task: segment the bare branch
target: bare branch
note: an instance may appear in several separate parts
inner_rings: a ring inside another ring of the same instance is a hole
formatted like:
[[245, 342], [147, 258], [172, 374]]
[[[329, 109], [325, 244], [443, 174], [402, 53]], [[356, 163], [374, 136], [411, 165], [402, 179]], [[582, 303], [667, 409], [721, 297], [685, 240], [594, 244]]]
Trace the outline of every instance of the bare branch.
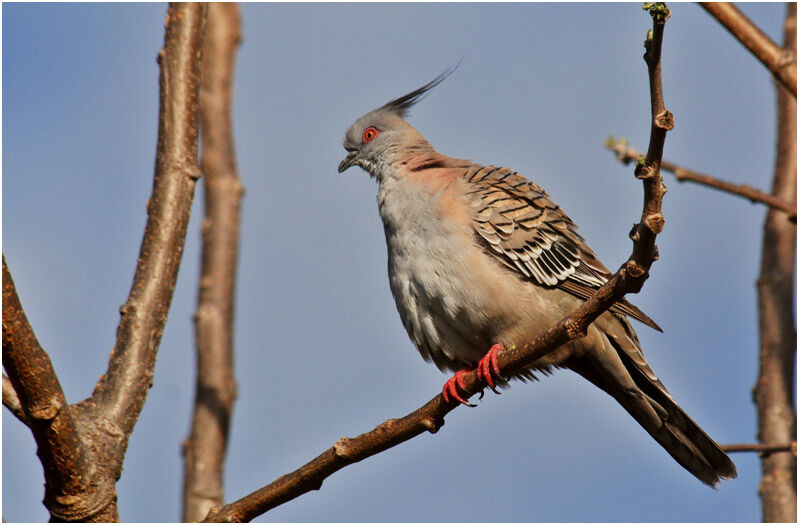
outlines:
[[797, 74], [795, 48], [780, 47], [733, 4], [726, 2], [700, 2], [701, 6], [715, 18], [754, 55], [755, 55], [792, 94], [796, 99], [797, 91]]
[[240, 203], [243, 190], [236, 168], [231, 121], [231, 103], [234, 60], [239, 40], [239, 14], [237, 4], [210, 4], [203, 53], [204, 57], [200, 97], [200, 110], [202, 137], [202, 168], [204, 175], [205, 216], [202, 228], [203, 238], [202, 259], [197, 310], [195, 314], [195, 334], [197, 357], [197, 374], [194, 412], [190, 434], [184, 443], [183, 522], [195, 522], [203, 519], [211, 508], [223, 503], [223, 471], [232, 409], [236, 393], [233, 365], [233, 324], [236, 264], [238, 250]]
[[[661, 166], [663, 170], [673, 173], [679, 182], [689, 181], [744, 197], [755, 203], [759, 202], [778, 210], [785, 211], [789, 216], [789, 220], [796, 224], [796, 206], [778, 197], [761, 191], [748, 185], [731, 183], [717, 178], [713, 176], [693, 171], [666, 160], [662, 160]], [[626, 164], [632, 161], [636, 161], [643, 155], [632, 147], [628, 147], [625, 139], [616, 140], [613, 136], [606, 139], [605, 146], [610, 150], [616, 152], [617, 159]]]
[[201, 176], [197, 163], [197, 115], [201, 49], [206, 11], [206, 4], [172, 3], [168, 10], [164, 45], [157, 56], [161, 70], [160, 85], [159, 134], [153, 192], [147, 204], [148, 217], [131, 291], [126, 302], [120, 309], [121, 317], [115, 346], [111, 353], [108, 370], [97, 384], [92, 399], [102, 410], [106, 417], [116, 424], [124, 437], [129, 436], [141, 411], [147, 392], [152, 384], [156, 355], [174, 290], [182, 254], [196, 181]]
[[[794, 313], [796, 225], [787, 222], [773, 210], [769, 210], [765, 222], [760, 276], [757, 282], [759, 309], [759, 376], [753, 393], [758, 412], [758, 441], [765, 444], [786, 443], [796, 439], [796, 413], [794, 403], [796, 332]], [[796, 481], [796, 455], [785, 452], [762, 457], [762, 479], [758, 489], [762, 499], [763, 521], [768, 522], [797, 522]], [[782, 85], [777, 85], [778, 130], [777, 147], [772, 193], [788, 202], [797, 203], [797, 118], [796, 99]], [[784, 47], [788, 50], [796, 49], [796, 3], [787, 4], [784, 38]]]
[[735, 452], [757, 452], [761, 454], [769, 454], [779, 452], [789, 452], [796, 457], [797, 455], [797, 443], [795, 442], [780, 444], [736, 444], [722, 445], [720, 446], [723, 451], [734, 453]]
[[[2, 263], [2, 283], [3, 293], [2, 310], [3, 340], [2, 347], [3, 365], [24, 416], [23, 421], [30, 427], [37, 445], [37, 452], [45, 474], [45, 504], [54, 516], [63, 517], [62, 511], [77, 494], [93, 503], [87, 507], [92, 509], [104, 507], [115, 494], [93, 489], [91, 485], [91, 465], [90, 452], [86, 447], [48, 355], [40, 345], [22, 307], [12, 278], [3, 254]], [[7, 382], [4, 376], [3, 387], [3, 398], [6, 403]]]
[[[672, 126], [672, 116], [664, 107], [661, 83], [660, 54], [664, 25], [670, 13], [664, 4], [650, 4], [649, 9], [653, 19], [653, 29], [646, 42], [647, 51], [645, 55], [651, 83], [652, 117], [650, 148], [646, 162], [637, 166], [635, 175], [643, 181], [645, 199], [641, 222], [635, 226], [631, 233], [634, 246], [631, 256], [612, 278], [578, 309], [542, 335], [523, 347], [505, 349], [497, 353], [498, 363], [502, 375], [507, 377], [528, 364], [570, 340], [585, 334], [590, 323], [627, 293], [638, 292], [648, 275], [649, 268], [657, 258], [656, 237], [663, 227], [664, 219], [661, 210], [661, 202], [666, 189], [662, 183], [659, 168], [666, 133]], [[461, 404], [456, 401], [445, 403], [440, 393], [419, 409], [401, 418], [388, 420], [368, 432], [353, 438], [343, 437], [332, 447], [307, 464], [233, 503], [212, 509], [203, 522], [236, 522], [249, 521], [271, 509], [306, 492], [320, 488], [325, 478], [344, 467], [385, 450], [427, 431], [434, 433], [444, 424], [444, 416]], [[465, 390], [469, 397], [485, 388], [487, 384], [473, 371], [462, 377]]]
[[3, 405], [10, 410], [13, 415], [23, 423], [27, 425], [27, 419], [23, 410], [17, 394], [9, 378], [3, 373], [2, 380], [2, 393]]
[[115, 481], [120, 477], [128, 441], [152, 381], [156, 353], [174, 288], [184, 242], [195, 182], [200, 173], [197, 167], [197, 126], [196, 119], [201, 50], [206, 8], [205, 4], [170, 4], [167, 16], [164, 46], [158, 56], [161, 67], [159, 133], [153, 193], [148, 203], [148, 219], [130, 297], [121, 309], [122, 317], [117, 332], [117, 342], [110, 359], [107, 373], [99, 381], [91, 398], [68, 407], [49, 359], [36, 340], [19, 303], [11, 277], [3, 259], [3, 362], [37, 442], [37, 451], [45, 472], [45, 503], [53, 521], [119, 522]]

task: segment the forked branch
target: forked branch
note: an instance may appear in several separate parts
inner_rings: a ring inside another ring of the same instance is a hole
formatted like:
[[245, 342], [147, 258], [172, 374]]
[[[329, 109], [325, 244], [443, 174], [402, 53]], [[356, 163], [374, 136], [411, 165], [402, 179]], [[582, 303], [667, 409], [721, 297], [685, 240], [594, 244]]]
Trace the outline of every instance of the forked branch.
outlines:
[[[67, 502], [76, 495], [84, 496], [91, 491], [90, 452], [83, 439], [71, 409], [67, 402], [49, 356], [40, 345], [22, 307], [11, 275], [3, 255], [2, 262], [2, 286], [3, 290], [2, 309], [3, 340], [2, 345], [3, 366], [11, 383], [9, 394], [5, 375], [3, 379], [3, 400], [10, 400], [11, 391], [16, 397], [25, 423], [29, 426], [37, 444], [37, 452], [45, 474], [45, 504], [52, 513], [67, 506]], [[100, 497], [99, 508], [105, 504], [106, 498]]]
[[[153, 378], [156, 353], [172, 297], [184, 243], [195, 182], [200, 173], [197, 164], [197, 105], [201, 51], [206, 11], [205, 4], [174, 4], [168, 8], [164, 46], [159, 54], [160, 74], [159, 132], [153, 193], [148, 203], [148, 218], [129, 299], [120, 309], [122, 316], [106, 374], [102, 376], [90, 398], [74, 405], [67, 404], [48, 356], [40, 347], [20, 305], [13, 282], [3, 257], [3, 364], [37, 443], [37, 449], [45, 474], [45, 504], [51, 515], [51, 521], [104, 522], [118, 521], [116, 482], [120, 475], [129, 437], [137, 420]], [[4, 403], [11, 404], [11, 392], [4, 386]]]

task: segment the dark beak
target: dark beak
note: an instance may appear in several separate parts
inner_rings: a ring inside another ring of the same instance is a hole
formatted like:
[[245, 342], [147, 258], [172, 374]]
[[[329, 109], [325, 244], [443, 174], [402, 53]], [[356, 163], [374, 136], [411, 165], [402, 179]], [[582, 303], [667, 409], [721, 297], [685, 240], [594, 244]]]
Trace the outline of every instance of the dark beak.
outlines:
[[350, 151], [344, 159], [340, 163], [338, 167], [338, 172], [341, 173], [347, 169], [355, 164], [355, 160], [357, 152], [355, 151]]

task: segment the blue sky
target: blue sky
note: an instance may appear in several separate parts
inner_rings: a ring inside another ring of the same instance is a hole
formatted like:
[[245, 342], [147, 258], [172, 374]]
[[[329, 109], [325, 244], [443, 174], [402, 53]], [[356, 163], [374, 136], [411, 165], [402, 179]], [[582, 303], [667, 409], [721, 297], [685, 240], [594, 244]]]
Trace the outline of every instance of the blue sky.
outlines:
[[[285, 4], [243, 4], [243, 43], [238, 54], [234, 122], [239, 166], [245, 187], [236, 317], [236, 370], [239, 389], [226, 474], [226, 497], [237, 499], [315, 457], [342, 436], [355, 436], [391, 417], [406, 415], [438, 392], [447, 377], [419, 357], [402, 328], [387, 284], [385, 243], [375, 201], [376, 185], [358, 169], [336, 174], [344, 131], [360, 115], [421, 85], [464, 58], [459, 69], [413, 110], [410, 121], [443, 154], [511, 167], [543, 186], [572, 218], [605, 265], [615, 270], [631, 251], [627, 233], [641, 213], [641, 183], [601, 145], [608, 134], [627, 137], [635, 148], [646, 149], [649, 131], [649, 95], [642, 43], [651, 19], [635, 4]], [[114, 343], [119, 308], [129, 290], [145, 220], [145, 202], [151, 191], [157, 126], [157, 52], [162, 44], [165, 4], [3, 4], [3, 249], [26, 311], [72, 404], [90, 395]], [[514, 383], [502, 396], [487, 395], [475, 409], [457, 408], [437, 435], [425, 435], [334, 474], [317, 490], [260, 517], [267, 521], [758, 521], [760, 465], [755, 454], [735, 454], [740, 477], [714, 492], [683, 470], [609, 397], [572, 372], [562, 371], [533, 384]], [[664, 328], [663, 335], [636, 324], [648, 361], [683, 408], [719, 443], [754, 442], [756, 418], [750, 392], [757, 374], [756, 282], [765, 209], [741, 199], [677, 181], [667, 174], [666, 228], [658, 240], [661, 256], [642, 292], [631, 299]], [[664, 92], [677, 126], [667, 137], [664, 158], [739, 183], [769, 189], [774, 156], [775, 92], [768, 72], [696, 4], [673, 4], [663, 49]], [[199, 189], [173, 305], [160, 348], [154, 384], [130, 444], [118, 490], [121, 516], [126, 521], [178, 521], [182, 474], [180, 443], [187, 435], [194, 387], [192, 315], [196, 298], [202, 201]], [[30, 432], [3, 410], [3, 518], [13, 521], [45, 521], [43, 479]], [[763, 3], [740, 6], [772, 38], [780, 42], [785, 5]]]

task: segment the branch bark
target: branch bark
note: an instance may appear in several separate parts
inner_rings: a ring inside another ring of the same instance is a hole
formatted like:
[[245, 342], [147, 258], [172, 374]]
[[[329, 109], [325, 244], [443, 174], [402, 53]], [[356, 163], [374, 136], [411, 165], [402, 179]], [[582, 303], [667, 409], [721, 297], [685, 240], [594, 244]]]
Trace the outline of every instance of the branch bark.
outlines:
[[202, 170], [204, 174], [205, 217], [202, 226], [203, 242], [198, 304], [194, 319], [197, 360], [195, 404], [190, 434], [184, 443], [183, 522], [195, 522], [203, 519], [211, 508], [224, 502], [223, 472], [231, 415], [236, 392], [233, 364], [233, 323], [236, 267], [238, 249], [240, 206], [243, 188], [237, 173], [231, 125], [231, 96], [235, 54], [240, 40], [238, 7], [231, 3], [213, 3], [209, 7], [200, 95], [200, 110], [202, 137]]
[[[523, 347], [505, 349], [497, 354], [500, 373], [506, 377], [570, 340], [585, 335], [590, 323], [627, 293], [639, 291], [647, 277], [650, 266], [658, 257], [654, 239], [663, 227], [664, 219], [660, 209], [665, 190], [659, 170], [666, 132], [672, 128], [672, 115], [664, 108], [660, 63], [660, 55], [664, 25], [670, 13], [664, 4], [650, 4], [649, 9], [653, 19], [653, 31], [647, 35], [645, 58], [650, 76], [652, 117], [650, 148], [645, 162], [636, 167], [636, 177], [643, 181], [645, 199], [641, 220], [630, 233], [634, 245], [632, 254], [611, 279], [578, 309], [542, 335]], [[370, 431], [353, 438], [343, 437], [332, 447], [307, 464], [233, 503], [212, 509], [203, 522], [237, 522], [248, 521], [283, 503], [309, 491], [320, 488], [325, 478], [346, 466], [381, 452], [427, 431], [434, 433], [444, 424], [444, 416], [461, 404], [456, 401], [447, 404], [439, 394], [417, 410], [399, 419], [389, 419]], [[463, 377], [466, 392], [470, 396], [485, 388], [486, 384], [473, 371]]]
[[[661, 166], [663, 170], [673, 173], [679, 182], [689, 181], [744, 197], [755, 203], [760, 202], [774, 209], [786, 212], [789, 216], [789, 220], [796, 224], [796, 205], [774, 195], [763, 192], [751, 186], [742, 184], [736, 184], [705, 174], [697, 172], [663, 159]], [[605, 142], [605, 146], [616, 154], [619, 161], [626, 164], [639, 159], [642, 154], [635, 149], [627, 146], [627, 141], [623, 139], [617, 140], [610, 136]]]
[[91, 398], [68, 407], [49, 359], [36, 340], [19, 303], [10, 274], [3, 259], [3, 362], [37, 442], [38, 451], [45, 473], [45, 503], [53, 521], [111, 522], [119, 520], [115, 485], [120, 476], [128, 440], [140, 413], [153, 377], [156, 353], [172, 297], [183, 248], [196, 179], [200, 176], [197, 164], [197, 125], [196, 120], [201, 52], [206, 10], [205, 4], [170, 4], [167, 15], [164, 46], [159, 53], [160, 77], [159, 131], [153, 192], [148, 204], [148, 218], [129, 299], [120, 309], [122, 316], [106, 374], [101, 377]]
[[148, 218], [129, 299], [120, 308], [121, 317], [115, 346], [111, 353], [108, 370], [97, 384], [92, 399], [124, 435], [129, 435], [137, 419], [152, 381], [157, 350], [174, 290], [182, 254], [196, 181], [200, 176], [197, 160], [197, 115], [201, 52], [206, 10], [205, 4], [190, 4], [172, 3], [168, 9], [164, 47], [159, 51], [158, 60], [161, 69], [160, 90], [159, 131], [153, 192], [148, 202]]
[[790, 443], [778, 444], [736, 444], [722, 445], [720, 446], [723, 451], [730, 452], [757, 452], [763, 454], [768, 454], [778, 452], [788, 452], [797, 457], [797, 445], [796, 440]]
[[[758, 413], [758, 442], [769, 444], [792, 442], [796, 435], [796, 415], [793, 396], [796, 350], [796, 330], [793, 311], [794, 304], [795, 278], [796, 226], [785, 221], [773, 210], [769, 210], [765, 219], [761, 268], [761, 272], [757, 282], [759, 313], [759, 373], [754, 392]], [[762, 455], [762, 478], [759, 490], [762, 500], [762, 513], [764, 522], [797, 522], [796, 483], [796, 456], [787, 451]], [[797, 158], [796, 99], [782, 85], [777, 85], [778, 129], [777, 151], [772, 192], [786, 201], [797, 203]], [[784, 36], [784, 49], [794, 50], [796, 46], [796, 4], [790, 3], [787, 8]]]
[[[48, 355], [40, 345], [22, 307], [12, 278], [3, 254], [2, 261], [2, 286], [3, 290], [2, 311], [3, 338], [2, 349], [3, 366], [7, 373], [26, 423], [31, 430], [37, 445], [37, 452], [44, 471], [45, 481], [45, 505], [52, 511], [62, 509], [73, 496], [78, 495], [98, 505], [89, 508], [104, 507], [114, 496], [103, 490], [92, 488], [92, 463], [89, 450], [84, 441], [72, 410], [68, 405], [59, 381]], [[3, 391], [4, 404], [7, 397], [6, 380], [4, 376]]]
[[796, 99], [797, 91], [797, 74], [795, 48], [780, 47], [733, 4], [726, 2], [700, 2], [700, 5], [731, 33], [735, 37], [772, 72], [776, 79], [782, 83]]

